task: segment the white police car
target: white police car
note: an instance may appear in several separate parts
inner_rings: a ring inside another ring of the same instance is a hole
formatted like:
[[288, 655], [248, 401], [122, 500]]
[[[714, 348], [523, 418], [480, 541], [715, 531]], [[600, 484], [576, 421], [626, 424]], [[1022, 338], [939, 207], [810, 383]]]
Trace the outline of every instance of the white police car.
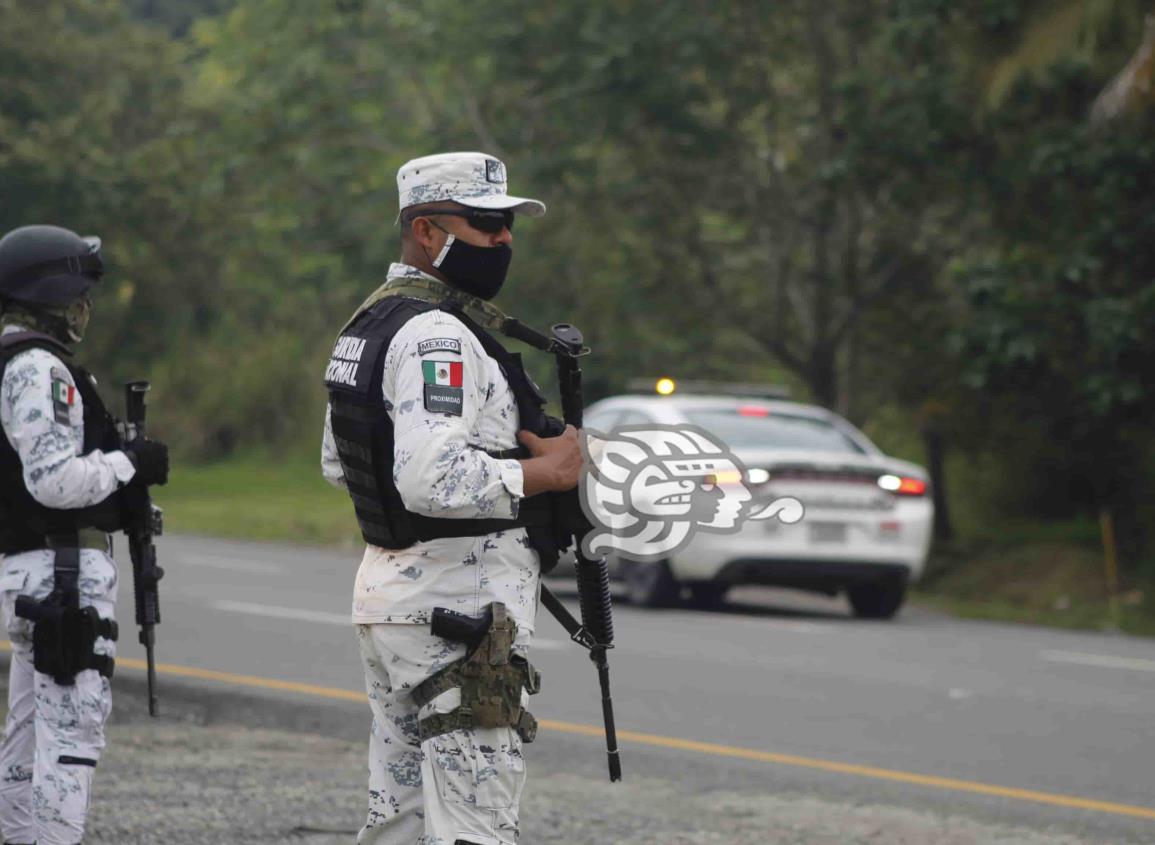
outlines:
[[760, 501], [792, 496], [803, 503], [806, 515], [794, 525], [773, 519], [744, 522], [735, 533], [697, 533], [687, 545], [661, 560], [642, 563], [611, 555], [612, 573], [625, 581], [630, 603], [650, 607], [673, 606], [688, 592], [691, 603], [704, 607], [719, 601], [730, 587], [745, 584], [782, 586], [834, 595], [845, 590], [855, 614], [865, 618], [891, 618], [903, 604], [908, 586], [922, 574], [931, 542], [933, 509], [927, 473], [918, 465], [885, 456], [868, 438], [843, 418], [820, 407], [780, 399], [750, 398], [726, 393], [687, 395], [680, 391], [671, 395], [621, 395], [593, 403], [585, 413], [585, 428], [610, 435], [626, 426], [697, 426], [729, 448], [746, 469], [745, 487]]

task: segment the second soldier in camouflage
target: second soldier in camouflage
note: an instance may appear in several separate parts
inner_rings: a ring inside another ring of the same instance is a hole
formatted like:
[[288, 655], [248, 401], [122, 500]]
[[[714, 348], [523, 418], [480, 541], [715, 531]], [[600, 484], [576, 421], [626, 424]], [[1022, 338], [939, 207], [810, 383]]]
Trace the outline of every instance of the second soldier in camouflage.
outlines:
[[[576, 432], [543, 415], [544, 401], [520, 365], [486, 330], [487, 317], [497, 312], [488, 302], [501, 288], [511, 259], [514, 215], [540, 216], [546, 209], [540, 202], [507, 195], [505, 164], [482, 153], [452, 153], [411, 160], [398, 172], [402, 260], [390, 267], [386, 283], [360, 307], [337, 339], [325, 376], [330, 395], [322, 452], [323, 475], [350, 492], [367, 547], [355, 580], [353, 612], [374, 720], [369, 749], [369, 807], [358, 842], [404, 845], [515, 845], [525, 768], [521, 744], [534, 725], [525, 708], [537, 677], [526, 661], [534, 626], [542, 558], [552, 555], [547, 493], [574, 489], [582, 465]], [[476, 647], [434, 632], [431, 625], [436, 608], [470, 619], [494, 619], [489, 635]]]

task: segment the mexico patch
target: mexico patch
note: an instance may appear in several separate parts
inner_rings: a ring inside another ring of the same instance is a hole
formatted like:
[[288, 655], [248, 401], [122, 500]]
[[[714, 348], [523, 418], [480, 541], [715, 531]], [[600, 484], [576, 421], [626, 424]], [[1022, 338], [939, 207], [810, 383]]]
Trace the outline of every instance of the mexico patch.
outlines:
[[435, 338], [418, 342], [418, 354], [421, 356], [439, 351], [445, 351], [460, 354], [461, 350], [461, 344], [459, 339], [453, 338]]
[[447, 414], [461, 416], [463, 405], [463, 390], [459, 387], [449, 387], [426, 383], [424, 387], [424, 407], [427, 412]]
[[51, 394], [55, 419], [58, 424], [67, 425], [71, 424], [70, 409], [76, 402], [77, 392], [75, 387], [60, 379], [53, 379], [51, 386]]
[[422, 368], [425, 385], [432, 385], [457, 388], [461, 388], [463, 381], [463, 366], [461, 362], [432, 361], [422, 361]]

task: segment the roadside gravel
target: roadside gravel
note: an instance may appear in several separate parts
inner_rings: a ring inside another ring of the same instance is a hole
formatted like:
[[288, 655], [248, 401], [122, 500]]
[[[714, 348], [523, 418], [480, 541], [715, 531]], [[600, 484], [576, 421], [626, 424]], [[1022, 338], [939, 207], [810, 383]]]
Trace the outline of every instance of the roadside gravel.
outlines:
[[[306, 845], [351, 845], [361, 818], [365, 757], [363, 741], [353, 739], [365, 729], [357, 708], [245, 698], [166, 686], [163, 718], [150, 720], [142, 711], [139, 689], [119, 694], [108, 746], [98, 771], [87, 842], [123, 845], [212, 845], [228, 843], [302, 843]], [[804, 794], [728, 786], [686, 793], [687, 768], [709, 766], [709, 761], [687, 755], [679, 771], [647, 766], [645, 774], [633, 770], [625, 783], [610, 785], [584, 765], [580, 771], [566, 771], [565, 756], [550, 752], [536, 762], [531, 755], [532, 777], [523, 800], [523, 845], [855, 845], [1107, 845], [1106, 840], [990, 822], [927, 810], [819, 798]], [[575, 745], [588, 763], [593, 745]]]

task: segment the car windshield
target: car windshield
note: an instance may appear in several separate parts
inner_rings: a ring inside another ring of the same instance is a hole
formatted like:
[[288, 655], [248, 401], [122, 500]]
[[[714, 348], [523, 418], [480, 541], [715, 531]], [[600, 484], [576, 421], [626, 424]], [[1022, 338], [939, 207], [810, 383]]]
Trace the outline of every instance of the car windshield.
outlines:
[[738, 408], [713, 408], [709, 409], [691, 409], [683, 411], [690, 422], [717, 436], [731, 449], [758, 448], [793, 450], [807, 450], [866, 454], [863, 448], [830, 422], [815, 417], [769, 412], [759, 408], [746, 411]]

